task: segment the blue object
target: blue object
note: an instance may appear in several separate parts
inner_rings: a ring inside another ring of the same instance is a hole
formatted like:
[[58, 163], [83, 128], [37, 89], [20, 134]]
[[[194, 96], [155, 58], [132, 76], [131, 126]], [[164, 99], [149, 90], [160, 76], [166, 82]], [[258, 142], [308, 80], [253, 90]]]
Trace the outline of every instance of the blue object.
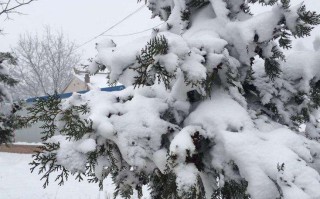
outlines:
[[[126, 86], [114, 86], [116, 87], [111, 87], [101, 88], [101, 91], [108, 92], [120, 91], [126, 88], [124, 87]], [[48, 96], [43, 96], [39, 97], [36, 97], [27, 99], [26, 102], [29, 103], [35, 102], [38, 99], [47, 99], [50, 97]], [[73, 93], [64, 93], [62, 94], [58, 94], [58, 96], [62, 99], [68, 98], [72, 96]], [[87, 90], [83, 91], [79, 91], [76, 93], [83, 94], [88, 92], [88, 90]]]

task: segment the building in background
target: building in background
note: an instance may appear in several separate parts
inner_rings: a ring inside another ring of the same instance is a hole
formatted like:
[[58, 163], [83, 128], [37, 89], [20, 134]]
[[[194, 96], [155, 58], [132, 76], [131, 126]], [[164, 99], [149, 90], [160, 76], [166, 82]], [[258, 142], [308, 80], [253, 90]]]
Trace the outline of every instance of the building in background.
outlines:
[[100, 90], [98, 89], [109, 87], [109, 85], [107, 81], [107, 73], [101, 73], [101, 72], [94, 75], [88, 75], [90, 74], [86, 71], [84, 71], [74, 68], [74, 77], [63, 91], [63, 93], [69, 93], [82, 91], [89, 90]]

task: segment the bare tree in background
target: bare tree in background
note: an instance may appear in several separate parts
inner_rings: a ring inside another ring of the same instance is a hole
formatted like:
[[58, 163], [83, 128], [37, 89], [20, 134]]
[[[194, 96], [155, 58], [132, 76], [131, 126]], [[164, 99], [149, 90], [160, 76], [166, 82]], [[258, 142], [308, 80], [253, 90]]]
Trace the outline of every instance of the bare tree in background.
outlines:
[[0, 16], [5, 16], [7, 20], [8, 18], [9, 20], [9, 15], [12, 14], [23, 14], [16, 9], [20, 8], [22, 6], [29, 4], [36, 0], [4, 0], [6, 1], [0, 0]]
[[76, 52], [76, 47], [75, 43], [69, 41], [62, 32], [51, 31], [50, 27], [46, 27], [43, 36], [27, 34], [21, 35], [17, 46], [14, 50], [15, 55], [18, 59], [18, 65], [12, 69], [13, 76], [20, 81], [18, 85], [13, 88], [13, 92], [14, 98], [28, 97], [32, 97], [56, 93], [54, 92], [61, 93], [73, 77], [72, 72], [72, 68], [76, 66], [80, 61], [80, 57]]

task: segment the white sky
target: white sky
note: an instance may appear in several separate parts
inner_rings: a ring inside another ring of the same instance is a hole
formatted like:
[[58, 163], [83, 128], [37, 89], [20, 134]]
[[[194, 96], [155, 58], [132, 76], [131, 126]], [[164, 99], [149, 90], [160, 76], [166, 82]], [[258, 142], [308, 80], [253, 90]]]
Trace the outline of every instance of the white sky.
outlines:
[[[19, 10], [26, 14], [22, 16], [16, 15], [12, 16], [13, 20], [9, 20], [5, 21], [0, 18], [0, 28], [4, 30], [5, 35], [0, 37], [0, 51], [10, 51], [10, 48], [15, 46], [20, 34], [27, 31], [33, 33], [37, 32], [40, 33], [45, 25], [49, 25], [54, 29], [62, 30], [69, 38], [79, 44], [81, 44], [102, 32], [143, 5], [143, 3], [137, 4], [137, 0], [39, 0], [29, 5], [22, 8]], [[161, 23], [158, 19], [150, 20], [151, 13], [146, 7], [107, 34], [124, 34], [138, 32], [155, 26]], [[85, 46], [80, 50], [84, 58], [93, 57], [95, 54], [94, 44], [96, 40]], [[308, 8], [320, 12], [320, 0], [304, 0]], [[320, 35], [320, 26], [313, 33], [313, 37], [302, 41], [307, 47], [311, 48], [314, 35]], [[115, 38], [116, 43], [124, 43], [143, 34], [135, 36]], [[291, 4], [295, 4], [303, 0], [293, 0]], [[144, 35], [150, 34], [147, 31]], [[254, 12], [257, 9], [253, 8]]]
[[[27, 31], [33, 33], [37, 32], [41, 33], [45, 25], [50, 25], [54, 29], [62, 30], [67, 35], [70, 40], [74, 41], [79, 45], [104, 31], [143, 5], [145, 4], [141, 3], [137, 4], [137, 0], [39, 0], [20, 9], [20, 11], [26, 14], [26, 16], [12, 15], [13, 20], [6, 20], [0, 19], [0, 28], [4, 30], [5, 35], [0, 37], [0, 51], [9, 51], [16, 43], [20, 34]], [[146, 7], [108, 33], [109, 34], [123, 34], [137, 32], [153, 27], [161, 23], [158, 19], [152, 20], [150, 19], [151, 13]], [[86, 57], [94, 56], [95, 52], [94, 45], [96, 41], [94, 41], [81, 48], [80, 52], [84, 51]], [[123, 43], [133, 38], [131, 37], [122, 37], [114, 39], [117, 43]], [[141, 34], [134, 37], [138, 37], [144, 34]], [[150, 33], [146, 32], [145, 35]]]

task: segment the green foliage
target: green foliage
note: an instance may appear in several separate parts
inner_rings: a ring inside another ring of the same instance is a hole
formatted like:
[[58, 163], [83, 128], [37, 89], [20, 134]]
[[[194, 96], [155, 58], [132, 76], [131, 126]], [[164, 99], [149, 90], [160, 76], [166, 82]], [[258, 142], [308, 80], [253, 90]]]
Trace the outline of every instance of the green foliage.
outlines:
[[181, 12], [181, 20], [186, 22], [187, 24], [187, 30], [191, 25], [190, 18], [192, 14], [196, 11], [209, 4], [211, 2], [207, 0], [187, 0], [186, 3], [186, 9], [182, 11]]
[[[274, 37], [274, 40], [278, 39], [279, 45], [281, 48], [288, 49], [292, 48], [292, 42], [291, 35], [292, 37], [291, 31], [287, 28], [286, 23], [286, 18], [283, 16], [279, 22], [277, 28], [276, 26], [273, 33]], [[281, 0], [283, 9], [289, 11], [290, 5], [290, 0]]]
[[30, 107], [27, 109], [29, 113], [28, 119], [28, 123], [31, 124], [42, 122], [45, 123], [39, 128], [43, 129], [42, 135], [43, 133], [42, 141], [45, 141], [54, 136], [57, 130], [56, 119], [58, 116], [62, 111], [60, 107], [61, 99], [56, 95], [52, 95], [54, 96], [49, 96], [48, 99], [40, 98], [36, 101], [35, 105]]
[[320, 108], [320, 81], [316, 82], [316, 83], [312, 85], [311, 94], [311, 100], [313, 103], [313, 108], [318, 109], [316, 108]]
[[[199, 131], [196, 131], [190, 136], [195, 147], [195, 151], [191, 154], [190, 150], [187, 149], [186, 152], [185, 162], [181, 163], [177, 163], [178, 154], [169, 154], [167, 162], [167, 168], [163, 175], [158, 174], [159, 177], [163, 178], [163, 180], [168, 180], [170, 184], [176, 176], [173, 171], [179, 164], [194, 165], [200, 173], [205, 171], [204, 158], [210, 150], [212, 144], [210, 140], [201, 135]], [[181, 199], [205, 199], [205, 192], [201, 177], [197, 175], [197, 180], [194, 185], [193, 185], [187, 190], [179, 190], [176, 184], [172, 184], [173, 188], [176, 189], [176, 192], [173, 192], [172, 188], [167, 187], [170, 191], [170, 193], [174, 193], [176, 195], [174, 198]], [[167, 198], [172, 195], [167, 195], [166, 199]], [[170, 174], [170, 177], [165, 175]]]
[[210, 2], [207, 0], [189, 0], [186, 5], [191, 8], [199, 9], [200, 8], [209, 4]]
[[[108, 140], [106, 143], [97, 146], [96, 151], [89, 153], [87, 157], [86, 171], [83, 175], [89, 177], [88, 182], [91, 183], [99, 183], [100, 190], [104, 189], [103, 188], [103, 180], [110, 174], [116, 186], [114, 197], [115, 199], [119, 194], [125, 198], [130, 198], [131, 194], [132, 196], [131, 189], [133, 192], [132, 186], [121, 186], [126, 177], [120, 179], [119, 176], [122, 172], [125, 172], [129, 170], [126, 166], [121, 167], [122, 163], [122, 157], [120, 152], [116, 144]], [[102, 175], [98, 178], [96, 175], [95, 170], [98, 163], [98, 157], [106, 157], [109, 161], [112, 164], [102, 171]]]
[[15, 86], [18, 82], [18, 81], [12, 78], [9, 74], [2, 72], [5, 69], [3, 65], [5, 63], [13, 65], [16, 65], [16, 58], [11, 55], [10, 53], [6, 53], [0, 52], [0, 144], [6, 143], [5, 144], [9, 143], [13, 140], [14, 136], [14, 130], [20, 126], [18, 119], [19, 117], [14, 114], [20, 109], [20, 108], [19, 104], [9, 104], [10, 99], [6, 90], [5, 91], [6, 87], [10, 87]]
[[271, 80], [273, 80], [280, 75], [281, 71], [280, 66], [280, 61], [285, 61], [285, 57], [283, 53], [277, 46], [273, 46], [271, 50], [272, 54], [273, 55], [269, 57], [265, 57], [263, 54], [263, 48], [258, 45], [255, 50], [255, 53], [259, 55], [265, 62], [265, 71]]
[[[115, 175], [112, 175], [113, 180], [116, 186], [114, 197], [115, 198], [119, 195], [123, 198], [129, 199], [132, 198], [133, 192], [135, 190], [136, 190], [138, 194], [138, 198], [140, 198], [143, 196], [142, 187], [143, 185], [147, 185], [149, 183], [149, 179], [147, 175], [142, 171], [140, 172], [136, 172], [130, 171], [129, 167], [125, 166]], [[140, 183], [135, 183], [135, 187], [133, 187], [129, 180], [133, 178]]]
[[291, 119], [296, 122], [300, 125], [305, 123], [309, 121], [310, 119], [310, 113], [308, 108], [307, 107], [303, 107], [305, 108], [302, 108], [300, 112], [297, 113], [297, 115], [292, 116]]
[[[110, 142], [106, 142], [106, 143], [102, 145], [98, 145], [95, 151], [88, 154], [87, 162], [86, 167], [86, 171], [85, 176], [89, 177], [88, 182], [91, 183], [99, 183], [99, 186], [102, 191], [103, 188], [103, 179], [107, 177], [110, 173], [114, 176], [118, 173], [119, 169], [117, 165], [118, 161], [115, 155], [121, 155], [117, 147], [114, 143]], [[108, 157], [111, 163], [111, 165], [107, 170], [103, 171], [101, 178], [98, 178], [95, 174], [95, 170], [97, 163], [98, 157]]]
[[37, 99], [36, 104], [26, 109], [29, 111], [28, 124], [34, 124], [42, 121], [45, 124], [39, 127], [43, 129], [42, 135], [43, 134], [42, 140], [45, 141], [54, 136], [58, 132], [57, 122], [62, 122], [63, 126], [59, 132], [62, 134], [67, 136], [67, 139], [72, 140], [70, 139], [78, 140], [82, 138], [85, 134], [93, 132], [92, 127], [92, 121], [86, 119], [82, 120], [79, 115], [86, 115], [89, 111], [87, 105], [73, 106], [70, 109], [62, 110], [60, 106], [61, 100], [58, 95], [54, 95], [47, 98], [41, 98]]
[[279, 50], [277, 46], [275, 46], [272, 48], [272, 52], [273, 54], [271, 57], [267, 58], [265, 58], [265, 71], [267, 75], [268, 75], [271, 80], [273, 80], [277, 77], [278, 77], [281, 72], [282, 72], [280, 68], [280, 61], [284, 61], [285, 59], [285, 57], [282, 51]]
[[294, 36], [301, 37], [310, 36], [310, 34], [313, 29], [314, 28], [310, 25], [319, 25], [320, 23], [320, 15], [313, 11], [308, 11], [307, 12], [305, 4], [299, 8], [298, 13], [299, 16], [295, 32], [293, 32]]
[[165, 20], [167, 20], [169, 16], [170, 16], [172, 11], [170, 6], [165, 6], [167, 7], [163, 7], [162, 10], [164, 10], [166, 14], [166, 16]]
[[309, 121], [309, 107], [304, 106], [308, 104], [309, 103], [305, 103], [306, 97], [307, 99], [307, 94], [302, 92], [298, 92], [294, 97], [294, 99], [295, 103], [299, 106], [302, 106], [301, 110], [296, 113], [296, 114], [291, 117], [291, 120], [295, 122], [297, 127], [298, 129], [300, 125]]
[[[41, 133], [43, 134], [42, 141], [44, 142], [44, 146], [39, 147], [39, 151], [33, 156], [34, 160], [30, 165], [32, 166], [31, 171], [33, 172], [38, 167], [38, 173], [43, 175], [41, 180], [45, 180], [43, 187], [46, 188], [49, 183], [49, 178], [51, 173], [60, 171], [60, 174], [56, 177], [55, 181], [59, 181], [59, 185], [63, 185], [68, 178], [70, 172], [65, 168], [61, 165], [57, 164], [57, 150], [60, 149], [60, 143], [45, 142], [52, 138], [58, 132], [58, 128], [57, 123], [60, 122], [65, 123], [60, 132], [60, 133], [65, 136], [70, 140], [77, 140], [82, 138], [84, 134], [92, 132], [91, 123], [82, 120], [74, 114], [75, 111], [81, 114], [85, 114], [88, 110], [86, 106], [73, 106], [66, 110], [62, 110], [60, 106], [61, 100], [57, 95], [53, 95], [55, 96], [50, 96], [46, 99], [40, 97], [36, 102], [34, 106], [27, 108], [28, 112], [27, 123], [31, 125], [35, 123], [42, 122], [43, 124], [40, 128], [44, 129]], [[77, 178], [81, 179], [81, 176], [78, 174]]]
[[203, 87], [206, 94], [206, 96], [207, 96], [211, 97], [211, 93], [214, 85], [214, 83], [216, 80], [218, 75], [217, 70], [210, 73], [207, 73], [207, 77], [206, 78], [202, 83], [202, 87]]
[[17, 63], [17, 58], [14, 57], [14, 55], [13, 57], [11, 53], [5, 52], [7, 53], [1, 52], [0, 53], [0, 63], [1, 65], [4, 61], [8, 61], [9, 64], [16, 65]]
[[[56, 96], [51, 96], [47, 99], [38, 99], [33, 107], [29, 108], [29, 123], [42, 122], [45, 124], [41, 127], [43, 130], [43, 137], [44, 145], [40, 147], [37, 153], [33, 156], [34, 160], [30, 163], [32, 172], [38, 171], [44, 181], [43, 187], [45, 188], [49, 185], [51, 173], [58, 173], [57, 177], [53, 179], [60, 185], [63, 185], [66, 180], [72, 175], [79, 181], [84, 180], [83, 176], [88, 176], [88, 183], [98, 183], [101, 189], [103, 180], [110, 174], [116, 186], [114, 197], [121, 196], [124, 198], [132, 198], [133, 190], [137, 190], [140, 198], [142, 195], [142, 186], [148, 184], [151, 190], [152, 198], [183, 199], [201, 199], [205, 198], [205, 192], [200, 177], [198, 178], [198, 182], [186, 192], [182, 192], [177, 189], [176, 176], [169, 165], [164, 173], [156, 169], [150, 176], [142, 171], [134, 171], [130, 165], [123, 161], [121, 154], [116, 144], [109, 140], [97, 146], [95, 151], [85, 154], [86, 158], [85, 171], [70, 171], [62, 165], [59, 165], [57, 161], [57, 153], [61, 146], [59, 142], [51, 142], [50, 138], [54, 136], [59, 128], [61, 134], [71, 141], [75, 141], [81, 139], [86, 134], [90, 134], [94, 132], [92, 128], [92, 123], [84, 121], [80, 116], [88, 113], [89, 109], [84, 105], [74, 106], [64, 109], [60, 107], [61, 100]], [[187, 153], [186, 164], [194, 164], [200, 171], [204, 170], [202, 159], [208, 150], [209, 144], [209, 140], [205, 139], [199, 132], [195, 132], [191, 137], [198, 153], [193, 154]], [[112, 165], [102, 171], [102, 176], [97, 177], [95, 172], [99, 157], [106, 157]], [[131, 181], [133, 178], [136, 186], [132, 186]], [[120, 97], [117, 101], [121, 101]]]
[[187, 151], [186, 163], [191, 163], [195, 165], [199, 171], [203, 171], [205, 167], [204, 163], [203, 162], [203, 157], [204, 157], [206, 152], [209, 150], [210, 146], [210, 140], [201, 135], [200, 132], [196, 131], [191, 137], [191, 138], [196, 149], [196, 153], [195, 153], [191, 155], [189, 151]]
[[86, 134], [89, 133], [93, 133], [92, 125], [92, 121], [87, 119], [81, 120], [80, 116], [78, 115], [84, 115], [90, 112], [87, 106], [88, 105], [82, 105], [80, 106], [75, 106], [68, 110], [64, 111], [62, 118], [60, 120], [64, 122], [65, 124], [60, 132], [62, 134], [67, 136], [67, 139], [72, 140], [70, 139], [79, 140]]
[[310, 26], [306, 26], [302, 24], [298, 24], [296, 27], [296, 29], [294, 33], [295, 36], [301, 37], [310, 36], [310, 34], [313, 29], [314, 28]]
[[[56, 96], [50, 96], [49, 99], [39, 99], [34, 106], [28, 109], [30, 114], [29, 123], [43, 122], [43, 141], [46, 142], [34, 156], [34, 160], [31, 164], [31, 171], [39, 170], [39, 174], [43, 175], [42, 179], [45, 180], [44, 187], [49, 184], [49, 177], [52, 172], [61, 172], [55, 180], [61, 185], [67, 180], [70, 174], [75, 176], [80, 182], [84, 175], [89, 177], [89, 182], [98, 183], [102, 189], [102, 180], [110, 174], [116, 187], [114, 197], [121, 196], [125, 198], [131, 198], [135, 189], [139, 192], [137, 196], [142, 197], [142, 185], [149, 185], [152, 199], [205, 199], [204, 186], [199, 176], [194, 185], [187, 191], [178, 190], [177, 179], [174, 169], [180, 163], [176, 161], [178, 156], [173, 154], [168, 158], [166, 170], [162, 173], [158, 168], [148, 173], [143, 170], [138, 170], [130, 165], [123, 159], [117, 144], [98, 135], [93, 128], [92, 120], [83, 119], [90, 111], [87, 105], [72, 106], [66, 109], [60, 108], [61, 100]], [[185, 71], [185, 83], [195, 88], [187, 93], [191, 105], [196, 105], [205, 97], [209, 96], [216, 85], [224, 88], [237, 87], [240, 94], [252, 92], [260, 104], [258, 90], [252, 85], [252, 71], [248, 63], [239, 66], [231, 61], [223, 61], [217, 66], [207, 66], [206, 59], [202, 64], [208, 69], [206, 80], [189, 80]], [[298, 36], [307, 36], [312, 29], [309, 25], [319, 24], [319, 16], [314, 12], [308, 12], [303, 5], [299, 12], [299, 21], [304, 23], [298, 23], [296, 33], [288, 29], [284, 16], [274, 31], [273, 41], [259, 41], [259, 35], [256, 33], [251, 44], [256, 47], [255, 51], [265, 62], [265, 72], [270, 79], [274, 80], [281, 74], [280, 63], [285, 60], [285, 56], [276, 44], [272, 47], [271, 54], [263, 50], [270, 50], [269, 45], [278, 39], [280, 47], [287, 49], [291, 48], [291, 35]], [[130, 68], [138, 73], [135, 79], [134, 86], [149, 86], [155, 84], [157, 80], [165, 85], [167, 89], [171, 89], [171, 82], [175, 78], [174, 73], [170, 72], [157, 60], [157, 56], [166, 55], [169, 51], [169, 41], [163, 36], [158, 36], [151, 39], [136, 58], [136, 64], [132, 64]], [[62, 143], [49, 143], [50, 139], [59, 131], [68, 141], [76, 141], [81, 139], [85, 136], [89, 136], [100, 142], [94, 151], [85, 154], [86, 160], [85, 171], [70, 173], [64, 166], [57, 163], [57, 153]], [[195, 153], [187, 150], [184, 164], [194, 165], [198, 171], [206, 173], [215, 172], [213, 178], [218, 179], [219, 171], [209, 171], [205, 161], [211, 158], [210, 149], [214, 144], [212, 140], [208, 140], [198, 132], [194, 132], [191, 138], [195, 147]], [[216, 183], [217, 188], [212, 196], [213, 199], [249, 199], [250, 197], [247, 192], [248, 182], [244, 180], [228, 180], [222, 184]], [[183, 21], [188, 23], [193, 12], [209, 4], [209, 0], [191, 0], [186, 3], [187, 8], [180, 13]], [[281, 116], [275, 103], [271, 101], [268, 105], [261, 105], [263, 113], [273, 119], [279, 121]], [[309, 121], [311, 108], [303, 106], [297, 115], [292, 116], [292, 120], [299, 124]], [[320, 107], [320, 81], [313, 85], [310, 96], [315, 108]], [[176, 122], [175, 112], [169, 109], [161, 114], [161, 119], [181, 127], [184, 120]], [[101, 176], [95, 176], [99, 157], [107, 158], [111, 164], [103, 170]], [[169, 150], [171, 136], [176, 131], [168, 128], [168, 133], [162, 136], [161, 148]], [[248, 0], [252, 3], [258, 2], [264, 5], [275, 5], [279, 0]], [[293, 101], [299, 105], [304, 103], [305, 93], [299, 93]], [[241, 179], [239, 169], [235, 163], [231, 161], [229, 165], [234, 173]], [[239, 71], [241, 67], [250, 68], [246, 73], [246, 79], [242, 82]], [[290, 10], [290, 0], [281, 0], [283, 10]], [[168, 16], [172, 13], [171, 6], [161, 8]], [[250, 10], [247, 4], [243, 4], [240, 9], [249, 14]], [[116, 98], [117, 103], [132, 99], [131, 95], [127, 100]], [[150, 3], [149, 8], [156, 7], [156, 1]], [[201, 56], [205, 57], [207, 52], [201, 50]], [[252, 67], [254, 58], [253, 56], [250, 60]], [[101, 64], [100, 69], [106, 68]], [[167, 24], [170, 30], [172, 25]], [[200, 94], [199, 90], [206, 92]], [[179, 57], [182, 61], [185, 57]], [[111, 117], [111, 113], [105, 117]]]
[[[9, 86], [13, 86], [17, 84], [19, 82], [17, 81], [11, 77], [7, 74], [4, 74], [0, 73], [0, 82], [1, 82], [8, 85]], [[0, 69], [1, 71], [2, 67], [0, 64]], [[0, 100], [2, 99], [1, 97]]]
[[[296, 25], [295, 30], [289, 30], [286, 20], [284, 15], [279, 22], [273, 33], [273, 38], [274, 40], [278, 39], [279, 45], [282, 48], [288, 49], [292, 47], [292, 39], [290, 38], [292, 34], [296, 37], [301, 37], [310, 36], [310, 32], [311, 32], [313, 28], [312, 26], [320, 24], [320, 16], [315, 12], [307, 11], [305, 5], [302, 5], [297, 12], [299, 16], [297, 20], [297, 24]], [[261, 58], [265, 59], [265, 70], [267, 75], [273, 80], [281, 73], [279, 60], [285, 60], [283, 53], [276, 47], [272, 48], [273, 56], [265, 58], [262, 55], [262, 48], [257, 48], [256, 52]], [[281, 0], [282, 6], [284, 10], [290, 11], [290, 0]], [[275, 4], [278, 0], [274, 0], [270, 1], [259, 0], [259, 4], [260, 3], [267, 5], [271, 5]], [[257, 0], [252, 0], [251, 3], [257, 2]]]
[[9, 117], [7, 116], [0, 115], [0, 126], [1, 124], [0, 131], [0, 144], [7, 144], [11, 142], [14, 137], [14, 129], [12, 123], [12, 118], [10, 115]]
[[[62, 143], [51, 142], [50, 139], [59, 132], [64, 136], [66, 140], [73, 141], [79, 140], [85, 136], [95, 133], [92, 127], [92, 121], [84, 119], [81, 119], [81, 116], [87, 114], [89, 111], [87, 105], [72, 106], [66, 109], [60, 108], [61, 99], [56, 95], [54, 96], [50, 96], [46, 99], [40, 98], [36, 102], [32, 107], [28, 108], [29, 114], [27, 119], [30, 124], [41, 122], [44, 124], [41, 126], [43, 136], [44, 146], [41, 146], [35, 155], [33, 155], [33, 162], [30, 163], [31, 167], [31, 172], [38, 170], [38, 173], [42, 175], [41, 180], [45, 180], [43, 186], [45, 189], [49, 184], [51, 174], [58, 171], [58, 175], [55, 179], [59, 185], [63, 185], [68, 178], [70, 174], [80, 181], [84, 180], [83, 176], [88, 176], [88, 183], [99, 183], [99, 187], [102, 189], [104, 179], [110, 174], [113, 178], [116, 185], [115, 197], [118, 193], [125, 198], [130, 198], [133, 192], [133, 188], [127, 185], [122, 183], [128, 176], [123, 175], [123, 179], [118, 177], [122, 173], [130, 172], [130, 167], [122, 162], [122, 156], [116, 144], [109, 140], [97, 146], [95, 151], [84, 154], [86, 158], [85, 171], [70, 171], [62, 165], [59, 165], [57, 161], [57, 153]], [[96, 166], [97, 166], [99, 157], [106, 157], [111, 164], [107, 169], [102, 171], [102, 176], [98, 178], [95, 173]], [[141, 193], [141, 187], [134, 187]], [[141, 172], [137, 178], [141, 178]]]
[[185, 192], [178, 189], [176, 182], [176, 175], [168, 165], [166, 169], [162, 174], [159, 169], [155, 169], [153, 173], [150, 177], [149, 188], [151, 192], [151, 195], [152, 199], [204, 199], [205, 197], [205, 193], [201, 181], [200, 177], [198, 177], [198, 181], [196, 185], [192, 186], [189, 191]]
[[[96, 150], [87, 154], [86, 153], [87, 159], [85, 168], [85, 172], [71, 172], [63, 166], [57, 163], [57, 152], [60, 148], [60, 143], [51, 143], [47, 142], [42, 146], [38, 147], [37, 153], [33, 155], [33, 160], [30, 164], [31, 168], [31, 172], [38, 170], [38, 174], [42, 174], [41, 180], [44, 180], [43, 188], [47, 188], [49, 184], [50, 180], [50, 176], [54, 173], [58, 172], [57, 177], [53, 180], [58, 182], [58, 185], [62, 186], [69, 178], [70, 174], [74, 176], [79, 182], [84, 180], [83, 176], [87, 177], [89, 183], [98, 183], [101, 190], [103, 187], [103, 179], [108, 176], [109, 172], [115, 175], [118, 170], [116, 158], [113, 156], [117, 153], [114, 150], [115, 145], [107, 142], [103, 145], [98, 146]], [[111, 164], [108, 170], [104, 171], [101, 179], [97, 178], [95, 174], [95, 170], [97, 163], [97, 158], [101, 156], [109, 157]]]
[[133, 190], [132, 186], [128, 185], [129, 184], [124, 184], [118, 183], [116, 187], [116, 190], [114, 194], [114, 199], [116, 199], [116, 198], [119, 194], [120, 192], [120, 196], [125, 199], [130, 199], [133, 194]]
[[307, 24], [312, 25], [319, 25], [320, 23], [320, 15], [318, 14], [314, 11], [308, 11], [307, 12], [306, 7], [304, 4], [298, 11], [299, 16], [300, 20], [301, 20]]
[[273, 46], [271, 52], [274, 54], [270, 57], [273, 59], [277, 59], [283, 61], [285, 61], [285, 56], [281, 50], [276, 46]]
[[265, 61], [265, 70], [266, 74], [270, 77], [271, 80], [274, 80], [276, 76], [277, 77], [278, 77], [281, 71], [280, 67], [280, 63], [276, 60], [271, 58], [266, 58]]
[[17, 102], [9, 105], [10, 112], [11, 113], [7, 114], [0, 113], [0, 144], [7, 144], [13, 141], [14, 136], [14, 132], [17, 128], [18, 129], [26, 127], [26, 121], [25, 117], [23, 117], [17, 114], [17, 112], [21, 110], [23, 105], [21, 102]]
[[[155, 15], [153, 16], [158, 16], [161, 20], [166, 21], [167, 21], [169, 17], [171, 14], [172, 9], [171, 6], [164, 6], [160, 8], [162, 10], [157, 10], [159, 6], [158, 3], [160, 2], [154, 1], [150, 1], [148, 5], [149, 10]], [[147, 0], [145, 0], [145, 3], [147, 3]], [[140, 1], [142, 0], [138, 0], [138, 2]]]
[[41, 180], [45, 180], [44, 185], [43, 183], [43, 188], [46, 188], [49, 184], [50, 175], [54, 172], [60, 172], [55, 179], [55, 181], [57, 181], [60, 186], [64, 184], [64, 182], [69, 179], [68, 178], [70, 174], [70, 172], [62, 166], [57, 164], [57, 151], [60, 147], [60, 143], [44, 143], [44, 146], [42, 146], [38, 147], [39, 151], [38, 150], [34, 156], [33, 154], [33, 162], [30, 163], [31, 167], [31, 172], [34, 172], [37, 167], [39, 167], [38, 170], [38, 174], [42, 174]]
[[283, 48], [288, 49], [292, 48], [292, 40], [290, 38], [291, 34], [286, 30], [283, 30], [280, 34], [279, 42], [279, 46]]
[[154, 171], [150, 178], [150, 182], [149, 185], [151, 193], [151, 197], [154, 199], [172, 199], [170, 198], [180, 199], [177, 188], [176, 181], [176, 176], [173, 171], [168, 168], [170, 167], [167, 167], [167, 168], [163, 174], [157, 169]]
[[169, 73], [164, 67], [160, 65], [160, 63], [155, 61], [155, 56], [158, 55], [163, 55], [168, 53], [169, 47], [167, 39], [163, 36], [159, 36], [161, 37], [156, 37], [150, 40], [144, 49], [142, 49], [141, 54], [136, 58], [139, 65], [136, 69], [135, 67], [134, 70], [138, 72], [138, 76], [136, 77], [134, 85], [137, 86], [152, 85], [157, 77], [159, 81], [161, 81], [160, 80], [164, 82], [167, 88], [169, 88], [170, 79], [174, 78], [174, 74]]
[[233, 180], [225, 182], [223, 187], [216, 190], [212, 196], [212, 199], [250, 199], [250, 197], [247, 193], [246, 191], [248, 184], [249, 183], [244, 180], [239, 181], [241, 182], [237, 182]]
[[181, 20], [184, 21], [189, 21], [190, 19], [191, 13], [189, 9], [185, 9], [187, 10], [183, 10], [181, 13]]
[[277, 0], [250, 0], [247, 2], [252, 3], [256, 3], [257, 2], [263, 5], [267, 5], [271, 6], [277, 3], [279, 1]]
[[297, 113], [291, 117], [292, 121], [294, 121], [298, 129], [301, 124], [304, 124], [310, 121], [310, 113], [314, 110], [319, 108], [320, 106], [320, 81], [319, 81], [315, 83], [312, 82], [310, 83], [311, 87], [310, 93], [304, 93], [300, 92], [295, 95], [294, 99], [295, 103], [299, 106], [301, 107]]
[[[13, 57], [10, 53], [6, 53], [0, 52], [0, 84], [2, 84], [6, 86], [14, 86], [19, 82], [8, 75], [10, 74], [2, 73], [2, 71], [4, 68], [3, 64], [6, 62], [11, 65], [15, 65], [17, 64], [16, 60], [17, 61], [15, 57]], [[3, 102], [6, 97], [7, 97], [6, 94], [2, 88], [0, 88], [0, 102]]]
[[290, 8], [290, 0], [281, 0], [282, 6], [282, 8], [287, 10], [288, 9]]
[[180, 194], [182, 199], [205, 199], [206, 197], [205, 198], [205, 193], [203, 188], [200, 183], [201, 181], [200, 177], [198, 175], [198, 181], [196, 185], [192, 186], [188, 192], [184, 192], [181, 194]]
[[243, 3], [245, 4], [240, 5], [240, 8], [244, 13], [252, 15], [252, 13], [251, 13], [249, 5], [247, 3]]

